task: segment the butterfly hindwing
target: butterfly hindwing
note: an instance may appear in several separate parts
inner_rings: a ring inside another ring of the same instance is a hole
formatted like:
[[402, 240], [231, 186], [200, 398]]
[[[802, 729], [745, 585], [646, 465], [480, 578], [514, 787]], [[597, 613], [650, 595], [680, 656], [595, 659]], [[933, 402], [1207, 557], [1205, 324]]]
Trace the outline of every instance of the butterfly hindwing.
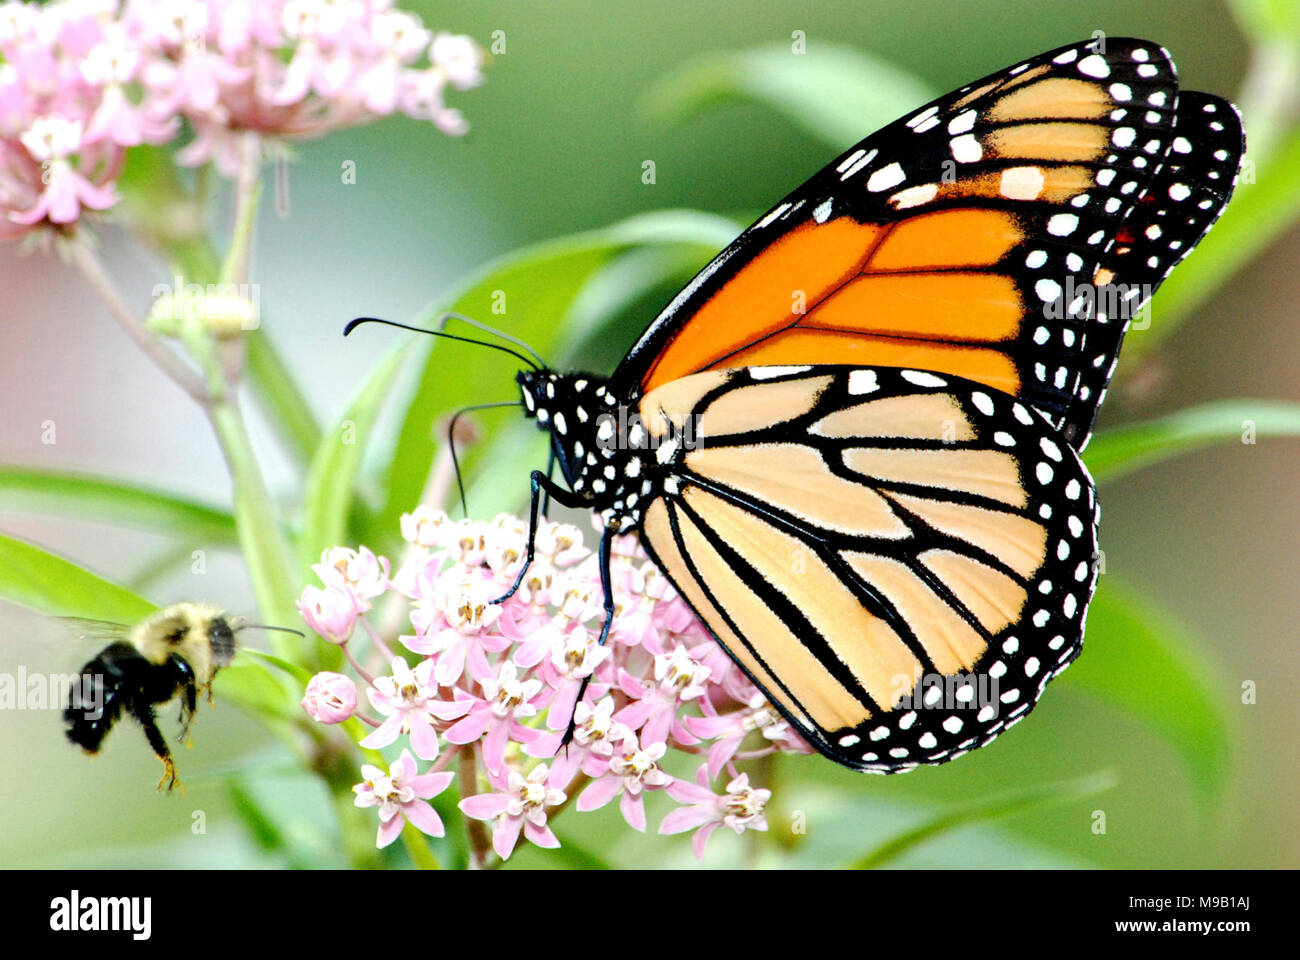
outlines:
[[[748, 365], [854, 363], [925, 369], [962, 376], [1020, 398], [1046, 413], [1077, 448], [1085, 441], [1105, 379], [1088, 367], [1099, 351], [1112, 358], [1120, 343], [1113, 323], [1094, 332], [1093, 300], [1076, 294], [1094, 284], [1103, 265], [1115, 262], [1126, 222], [1176, 155], [1178, 88], [1173, 64], [1165, 50], [1148, 41], [1108, 38], [1055, 50], [965, 87], [876, 132], [827, 166], [742, 234], [674, 299], [631, 351], [613, 378], [616, 389], [649, 390], [689, 373]], [[1165, 273], [1141, 272], [1152, 290]], [[1201, 148], [1201, 125], [1186, 138]]]
[[991, 739], [1033, 707], [1047, 681], [1077, 654], [1094, 581], [1095, 501], [1091, 480], [1073, 450], [1042, 416], [1015, 398], [962, 378], [885, 367], [822, 366], [810, 368], [740, 368], [687, 376], [642, 397], [639, 414], [649, 430], [693, 439], [676, 452], [664, 493], [646, 505], [641, 530], [648, 551], [739, 665], [810, 742], [841, 763], [875, 772], [892, 772], [952, 758]]

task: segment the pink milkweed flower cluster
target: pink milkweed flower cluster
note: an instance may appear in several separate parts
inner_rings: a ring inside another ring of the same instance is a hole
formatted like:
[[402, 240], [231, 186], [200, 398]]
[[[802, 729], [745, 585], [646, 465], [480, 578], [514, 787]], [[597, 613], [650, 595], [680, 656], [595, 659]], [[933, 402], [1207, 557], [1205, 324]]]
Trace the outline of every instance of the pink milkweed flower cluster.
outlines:
[[61, 226], [77, 221], [84, 210], [104, 210], [117, 202], [114, 187], [129, 146], [170, 143], [187, 128], [195, 134], [177, 155], [182, 164], [200, 165], [212, 160], [228, 176], [237, 170], [245, 133], [276, 139], [299, 139], [401, 113], [431, 122], [447, 134], [462, 135], [468, 127], [461, 113], [443, 102], [446, 89], [464, 90], [481, 84], [484, 53], [469, 37], [427, 30], [415, 15], [394, 8], [390, 0], [56, 0], [50, 3], [0, 2], [0, 237], [20, 235], [42, 224]]
[[[617, 801], [623, 818], [634, 830], [647, 830], [646, 797], [657, 792], [682, 805], [662, 819], [660, 834], [695, 830], [695, 852], [702, 858], [707, 837], [721, 825], [741, 832], [768, 829], [763, 813], [770, 792], [753, 788], [735, 763], [780, 751], [809, 752], [809, 748], [714, 641], [632, 535], [615, 539], [611, 569], [615, 614], [607, 644], [598, 643], [604, 612], [598, 561], [575, 526], [542, 520], [537, 533], [535, 558], [512, 597], [497, 604], [521, 571], [529, 545], [526, 521], [504, 514], [489, 522], [451, 521], [444, 512], [423, 506], [401, 519], [407, 557], [391, 574], [387, 560], [367, 550], [330, 549], [315, 568], [323, 585], [306, 587], [298, 605], [307, 625], [344, 648], [374, 712], [353, 714], [372, 728], [360, 742], [364, 748], [401, 747], [404, 767], [381, 783], [372, 767], [358, 789], [358, 805], [380, 805], [379, 792], [394, 798], [382, 807], [381, 845], [396, 836], [400, 811], [421, 830], [430, 822], [418, 806], [414, 817], [403, 805], [422, 795], [399, 787], [404, 782], [422, 785], [458, 757], [460, 808], [467, 817], [491, 823], [491, 846], [503, 861], [522, 839], [541, 847], [559, 846], [549, 820], [572, 802], [579, 814]], [[336, 724], [348, 690], [330, 673], [314, 681], [303, 706], [315, 720]], [[690, 780], [669, 773], [689, 766]], [[352, 647], [366, 646], [363, 666]], [[560, 747], [572, 719], [572, 740]], [[430, 765], [419, 775], [416, 757]]]

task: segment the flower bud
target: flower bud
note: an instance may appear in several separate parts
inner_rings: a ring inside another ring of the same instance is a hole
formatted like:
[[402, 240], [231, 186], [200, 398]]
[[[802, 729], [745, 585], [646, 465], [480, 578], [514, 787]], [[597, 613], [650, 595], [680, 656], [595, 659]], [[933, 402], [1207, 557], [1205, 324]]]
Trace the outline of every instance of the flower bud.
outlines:
[[298, 603], [299, 611], [307, 625], [314, 631], [331, 642], [342, 643], [349, 639], [354, 629], [358, 611], [355, 601], [349, 593], [331, 586], [324, 589], [308, 585], [303, 591]]
[[308, 684], [301, 703], [303, 708], [313, 720], [326, 724], [335, 724], [343, 722], [350, 718], [357, 705], [357, 693], [355, 685], [349, 677], [338, 673], [322, 672], [312, 677]]

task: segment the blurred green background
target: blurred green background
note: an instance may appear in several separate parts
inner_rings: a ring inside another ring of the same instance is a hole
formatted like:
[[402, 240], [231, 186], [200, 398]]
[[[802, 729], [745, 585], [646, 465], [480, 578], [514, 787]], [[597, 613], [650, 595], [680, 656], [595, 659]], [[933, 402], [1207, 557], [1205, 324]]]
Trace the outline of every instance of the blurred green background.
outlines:
[[[408, 4], [432, 27], [468, 33], [486, 45], [503, 30], [507, 51], [491, 63], [484, 88], [455, 96], [474, 128], [459, 141], [408, 120], [393, 120], [296, 146], [287, 219], [264, 203], [254, 260], [268, 335], [297, 374], [321, 423], [332, 423], [395, 341], [377, 330], [343, 341], [342, 324], [360, 313], [410, 321], [490, 259], [529, 244], [655, 211], [690, 207], [746, 223], [853, 141], [832, 142], [766, 105], [724, 102], [674, 123], [646, 106], [667, 76], [707, 55], [784, 44], [804, 30], [810, 63], [842, 44], [909, 71], [937, 94], [1036, 53], [1101, 31], [1152, 38], [1174, 53], [1183, 85], [1237, 98], [1252, 48], [1223, 2], [979, 2], [517, 3]], [[1036, 784], [1073, 783], [1060, 801], [943, 833], [891, 862], [903, 866], [1300, 866], [1300, 779], [1297, 775], [1297, 545], [1300, 444], [1267, 438], [1254, 445], [1231, 442], [1127, 475], [1101, 487], [1106, 568], [1091, 625], [1106, 617], [1111, 635], [1146, 642], [1124, 612], [1144, 608], [1180, 656], [1174, 668], [1158, 657], [1122, 680], [1151, 711], [1122, 710], [1087, 692], [1107, 654], [1091, 650], [1050, 691], [1029, 722], [960, 762], [892, 778], [862, 777], [813, 756], [777, 764], [771, 821], [804, 815], [808, 833], [790, 839], [779, 863], [842, 865], [902, 832], [970, 803], [989, 805]], [[177, 756], [187, 796], [156, 795], [157, 763], [136, 730], [116, 734], [93, 762], [65, 744], [55, 711], [10, 712], [0, 718], [0, 866], [336, 865], [327, 795], [255, 722], [222, 703], [200, 714], [193, 748]], [[76, 275], [53, 257], [19, 255], [0, 247], [4, 349], [0, 354], [0, 462], [126, 476], [222, 505], [230, 498], [222, 461], [204, 418], [126, 341]], [[1104, 428], [1227, 397], [1298, 399], [1300, 232], [1288, 230], [1139, 360], [1135, 331], [1099, 425]], [[254, 608], [237, 554], [207, 547], [199, 576], [166, 539], [95, 522], [35, 516], [0, 500], [0, 531], [35, 541], [163, 600], [205, 599], [237, 611]], [[595, 815], [566, 814], [555, 826], [566, 847], [617, 865], [694, 864], [685, 838], [634, 837], [613, 806]], [[0, 670], [73, 671], [85, 658], [51, 622], [9, 606], [0, 608]], [[513, 360], [482, 360], [440, 347], [441, 393], [466, 403], [513, 398]], [[657, 284], [622, 306], [619, 323], [569, 347], [569, 358], [609, 370], [673, 289]], [[167, 270], [145, 249], [107, 228], [102, 255], [141, 311]], [[274, 490], [292, 500], [297, 473], [256, 416], [254, 433]], [[519, 507], [526, 479], [519, 469], [481, 484], [473, 512]], [[511, 296], [505, 316], [478, 315], [515, 332], [556, 322], [525, 296]], [[276, 821], [250, 834], [228, 782], [231, 771]], [[709, 866], [754, 862], [752, 849], [723, 830], [711, 840]], [[402, 400], [382, 415], [372, 463], [392, 453]], [[918, 104], [896, 101], [858, 135]], [[511, 866], [560, 862], [529, 847]], [[705, 242], [674, 255], [702, 264], [710, 255]], [[700, 231], [721, 247], [731, 227], [719, 222]], [[409, 364], [393, 393], [404, 398], [419, 370]], [[651, 830], [673, 803], [650, 797]], [[1257, 684], [1258, 703], [1241, 704], [1242, 683]], [[655, 161], [655, 183], [642, 183], [643, 161]], [[267, 831], [299, 854], [271, 851]], [[57, 424], [56, 444], [40, 439], [47, 420]], [[339, 175], [347, 160], [357, 164], [354, 185]], [[1094, 833], [1095, 811], [1105, 811], [1106, 833]], [[1183, 703], [1179, 691], [1196, 687], [1201, 699]], [[541, 449], [530, 439], [519, 462]], [[1199, 269], [1196, 253], [1178, 271]], [[1187, 674], [1170, 687], [1170, 668]]]

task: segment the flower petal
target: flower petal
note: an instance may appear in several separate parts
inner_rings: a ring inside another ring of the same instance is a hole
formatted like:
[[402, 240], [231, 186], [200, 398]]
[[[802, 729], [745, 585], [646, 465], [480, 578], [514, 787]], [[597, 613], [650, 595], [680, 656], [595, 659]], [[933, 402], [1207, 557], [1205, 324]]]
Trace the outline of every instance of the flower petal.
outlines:
[[460, 801], [458, 806], [465, 815], [475, 819], [484, 820], [489, 820], [497, 817], [504, 813], [510, 801], [510, 797], [503, 793], [481, 794], [466, 798]]
[[426, 800], [417, 800], [403, 805], [403, 812], [408, 820], [427, 835], [435, 837], [443, 837], [445, 833], [444, 826], [438, 814]]
[[629, 825], [640, 832], [645, 832], [646, 826], [646, 818], [643, 798], [639, 795], [629, 791], [624, 793], [620, 800], [620, 809], [625, 819]]
[[377, 836], [377, 847], [381, 849], [391, 844], [400, 834], [405, 824], [405, 819], [401, 816], [394, 816], [386, 821], [381, 821]]
[[678, 808], [665, 816], [659, 828], [659, 835], [672, 835], [696, 828], [717, 818], [715, 812], [702, 805]]
[[523, 819], [519, 817], [501, 817], [494, 831], [493, 838], [494, 849], [503, 860], [507, 860], [513, 851], [523, 824]]
[[449, 785], [454, 778], [455, 773], [445, 771], [436, 773], [430, 773], [415, 777], [408, 781], [408, 785], [415, 791], [417, 797], [427, 800], [441, 794]]
[[527, 839], [537, 846], [542, 848], [553, 849], [560, 847], [560, 842], [553, 832], [549, 827], [528, 822], [524, 826], [524, 831]]
[[587, 812], [604, 806], [620, 792], [623, 784], [622, 778], [612, 775], [608, 775], [590, 783], [578, 798], [577, 807], [580, 811]]

